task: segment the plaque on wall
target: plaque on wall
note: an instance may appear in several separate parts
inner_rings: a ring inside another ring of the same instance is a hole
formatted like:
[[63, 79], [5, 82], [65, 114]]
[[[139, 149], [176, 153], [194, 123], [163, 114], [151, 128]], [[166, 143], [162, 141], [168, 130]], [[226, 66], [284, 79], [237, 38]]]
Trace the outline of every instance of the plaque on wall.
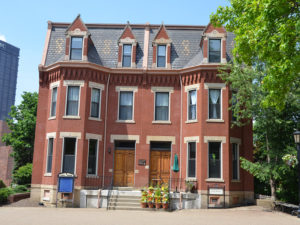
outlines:
[[144, 159], [139, 159], [138, 161], [138, 165], [143, 166], [147, 165], [146, 164], [146, 160]]

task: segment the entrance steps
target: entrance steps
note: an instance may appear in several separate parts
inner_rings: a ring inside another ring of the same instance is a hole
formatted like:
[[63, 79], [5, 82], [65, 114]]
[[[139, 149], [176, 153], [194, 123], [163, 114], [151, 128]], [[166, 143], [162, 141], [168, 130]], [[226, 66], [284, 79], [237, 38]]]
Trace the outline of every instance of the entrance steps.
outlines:
[[153, 209], [145, 208], [141, 208], [140, 200], [141, 196], [141, 191], [133, 190], [133, 188], [127, 187], [121, 187], [123, 188], [117, 187], [119, 188], [113, 188], [112, 192], [111, 190], [111, 195], [109, 199], [108, 208], [110, 210], [126, 210], [143, 211], [147, 210], [148, 211], [153, 211]]

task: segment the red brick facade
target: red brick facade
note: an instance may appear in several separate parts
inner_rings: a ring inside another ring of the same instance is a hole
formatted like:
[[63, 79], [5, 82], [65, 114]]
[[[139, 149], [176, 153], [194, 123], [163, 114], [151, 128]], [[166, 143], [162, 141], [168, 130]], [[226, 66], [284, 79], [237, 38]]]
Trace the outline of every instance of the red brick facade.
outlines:
[[[33, 187], [38, 187], [42, 191], [57, 184], [57, 174], [61, 172], [62, 166], [63, 137], [67, 134], [76, 133], [77, 137], [76, 156], [76, 177], [75, 185], [79, 189], [89, 185], [91, 178], [87, 176], [88, 150], [88, 134], [99, 135], [97, 178], [104, 175], [108, 180], [114, 173], [114, 158], [115, 140], [135, 140], [134, 187], [138, 188], [149, 184], [150, 142], [154, 140], [171, 142], [171, 165], [173, 165], [175, 153], [179, 158], [179, 172], [173, 172], [170, 168], [170, 179], [187, 180], [187, 157], [188, 145], [190, 141], [196, 142], [196, 176], [193, 180], [197, 182], [197, 191], [203, 195], [207, 194], [208, 186], [214, 185], [225, 186], [225, 190], [231, 198], [230, 202], [234, 201], [241, 202], [245, 196], [253, 194], [253, 179], [251, 175], [239, 168], [239, 180], [232, 180], [232, 143], [237, 143], [239, 147], [239, 156], [252, 160], [252, 129], [251, 125], [239, 128], [231, 128], [231, 114], [229, 110], [230, 88], [217, 76], [219, 65], [211, 65], [207, 64], [189, 68], [175, 69], [136, 69], [108, 68], [88, 62], [73, 63], [66, 61], [47, 66], [40, 66], [40, 82], [37, 119], [32, 181]], [[221, 179], [208, 179], [208, 143], [211, 141], [221, 142]], [[120, 88], [134, 89], [133, 96], [133, 116], [132, 121], [118, 121], [119, 93]], [[77, 118], [66, 117], [67, 82], [80, 83], [79, 113]], [[169, 91], [169, 122], [157, 122], [154, 117], [155, 105], [155, 91], [163, 90]], [[101, 111], [99, 120], [90, 120], [91, 98], [91, 82], [101, 86]], [[217, 120], [209, 119], [209, 89], [220, 89], [221, 118]], [[197, 99], [196, 110], [196, 120], [188, 121], [188, 90], [196, 90]], [[49, 133], [54, 137], [52, 168], [51, 174], [46, 174], [47, 148]], [[50, 117], [52, 86], [55, 82], [57, 90], [56, 117]], [[171, 183], [171, 189], [177, 188], [184, 190], [184, 183]], [[203, 55], [207, 55], [207, 40], [204, 40]], [[156, 61], [156, 48], [153, 46], [153, 62]], [[139, 165], [140, 158], [146, 160], [146, 165]], [[165, 30], [160, 36], [168, 38]], [[169, 47], [167, 55], [171, 56], [171, 47]], [[205, 32], [211, 32], [210, 27]], [[38, 196], [44, 196], [39, 191]], [[221, 58], [225, 58], [224, 51]], [[223, 49], [226, 43], [222, 42]], [[224, 28], [219, 31], [224, 33]], [[68, 48], [69, 42], [66, 42]]]

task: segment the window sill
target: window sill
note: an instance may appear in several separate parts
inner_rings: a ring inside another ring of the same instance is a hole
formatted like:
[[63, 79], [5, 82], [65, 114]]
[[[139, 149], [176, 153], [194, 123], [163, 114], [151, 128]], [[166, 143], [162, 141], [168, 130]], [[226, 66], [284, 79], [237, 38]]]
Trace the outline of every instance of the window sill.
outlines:
[[205, 182], [215, 182], [224, 183], [224, 180], [220, 178], [209, 178], [205, 180], [207, 181]]
[[185, 181], [187, 181], [196, 182], [197, 180], [197, 178], [196, 178], [190, 177], [192, 178], [186, 178]]
[[65, 115], [64, 117], [63, 115], [63, 119], [75, 119], [79, 120], [80, 118], [80, 116], [69, 116]]
[[207, 119], [206, 122], [213, 123], [224, 123], [224, 120], [220, 119]]
[[99, 176], [97, 175], [88, 174], [87, 176], [86, 174], [86, 178], [99, 178]]
[[51, 177], [52, 175], [52, 173], [46, 173], [45, 172], [44, 177]]
[[240, 183], [242, 181], [238, 180], [231, 180], [232, 183]]
[[89, 120], [98, 121], [103, 121], [99, 118], [91, 117], [88, 117]]
[[129, 123], [133, 124], [136, 122], [133, 120], [117, 120], [114, 122], [119, 123]]
[[171, 124], [171, 121], [152, 121], [152, 124]]
[[46, 201], [50, 201], [50, 197], [43, 197], [43, 199], [41, 200]]
[[197, 123], [198, 122], [197, 118], [196, 120], [189, 120], [185, 121], [186, 124], [193, 123]]
[[52, 116], [54, 117], [49, 117], [48, 120], [55, 120], [56, 118], [56, 116]]

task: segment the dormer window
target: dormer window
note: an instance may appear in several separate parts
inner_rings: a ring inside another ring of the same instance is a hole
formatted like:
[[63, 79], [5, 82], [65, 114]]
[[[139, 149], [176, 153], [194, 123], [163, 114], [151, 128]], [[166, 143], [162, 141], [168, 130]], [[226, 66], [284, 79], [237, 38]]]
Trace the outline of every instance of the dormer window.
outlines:
[[132, 49], [132, 45], [130, 44], [124, 44], [123, 47], [123, 54], [122, 63], [122, 67], [131, 67], [131, 63], [132, 59], [131, 57]]
[[157, 67], [161, 67], [165, 68], [166, 66], [166, 45], [158, 45], [157, 48]]
[[70, 50], [71, 48], [70, 55], [70, 59], [73, 60], [82, 60], [82, 54], [83, 38], [81, 37], [72, 37], [71, 40], [71, 45]]
[[219, 39], [209, 39], [209, 62], [212, 63], [220, 63], [221, 61], [221, 40]]

